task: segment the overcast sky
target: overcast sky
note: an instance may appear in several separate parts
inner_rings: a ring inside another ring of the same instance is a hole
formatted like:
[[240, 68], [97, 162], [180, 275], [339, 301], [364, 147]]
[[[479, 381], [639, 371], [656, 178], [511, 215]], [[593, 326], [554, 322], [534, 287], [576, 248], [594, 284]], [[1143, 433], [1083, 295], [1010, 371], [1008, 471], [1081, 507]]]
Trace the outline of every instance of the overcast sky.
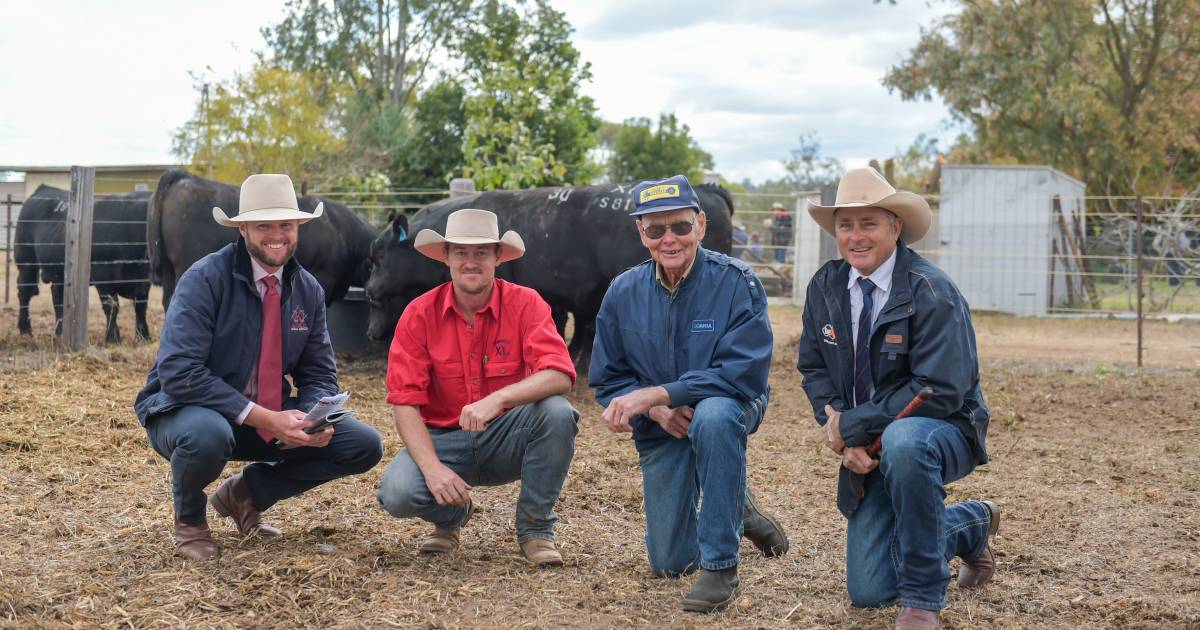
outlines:
[[[881, 86], [880, 79], [916, 42], [921, 30], [949, 8], [943, 1], [900, 0], [898, 7], [866, 0], [652, 0], [553, 0], [576, 28], [575, 44], [592, 67], [593, 81], [583, 89], [595, 99], [602, 118], [616, 122], [639, 115], [656, 120], [660, 112], [675, 112], [715, 160], [716, 170], [728, 179], [760, 181], [782, 175], [781, 163], [806, 129], [816, 131], [826, 153], [855, 166], [908, 146], [920, 132], [951, 139], [941, 103], [905, 103]], [[128, 0], [100, 2], [42, 0], [5, 4], [5, 33], [0, 39], [0, 165], [172, 163], [171, 134], [192, 115], [197, 95], [191, 73], [222, 81], [253, 64], [253, 52], [265, 48], [258, 28], [282, 19], [283, 0], [208, 0], [192, 3]]]

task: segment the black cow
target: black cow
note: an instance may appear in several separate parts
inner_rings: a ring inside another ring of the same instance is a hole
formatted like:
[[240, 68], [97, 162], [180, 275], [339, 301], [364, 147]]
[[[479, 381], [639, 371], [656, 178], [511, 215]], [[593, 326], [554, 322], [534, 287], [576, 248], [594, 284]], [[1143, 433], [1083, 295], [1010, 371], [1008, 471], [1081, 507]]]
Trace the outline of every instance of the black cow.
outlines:
[[[648, 254], [639, 239], [634, 220], [627, 214], [633, 209], [632, 183], [605, 186], [542, 188], [519, 191], [494, 191], [443, 200], [420, 209], [409, 220], [402, 216], [392, 217], [389, 225], [371, 245], [371, 276], [365, 288], [370, 306], [368, 336], [375, 340], [389, 338], [405, 306], [415, 297], [449, 279], [447, 266], [422, 255], [412, 247], [417, 231], [429, 227], [443, 234], [449, 213], [462, 208], [481, 208], [497, 213], [501, 231], [512, 229], [521, 235], [528, 249], [523, 257], [499, 266], [497, 276], [536, 289], [550, 305], [562, 334], [568, 311], [576, 318], [570, 349], [579, 370], [586, 371], [590, 357], [595, 318], [610, 282], [622, 271], [647, 259]], [[696, 189], [709, 221], [704, 247], [725, 253], [731, 250], [733, 201], [728, 192], [716, 185], [700, 185]]]
[[[148, 236], [153, 280], [163, 287], [163, 308], [167, 309], [179, 278], [197, 260], [238, 239], [238, 230], [216, 224], [211, 211], [215, 205], [233, 217], [239, 208], [239, 188], [200, 177], [179, 169], [173, 169], [161, 175], [149, 208]], [[305, 269], [314, 275], [324, 290], [327, 305], [343, 297], [351, 285], [362, 286], [367, 279], [367, 261], [370, 245], [377, 233], [376, 229], [344, 205], [324, 198], [308, 195], [299, 198], [299, 208], [311, 213], [319, 202], [324, 202], [323, 217], [301, 225], [296, 258]]]
[[[150, 284], [147, 257], [145, 225], [149, 191], [96, 199], [93, 208], [92, 253], [90, 280], [97, 290], [106, 316], [106, 342], [120, 342], [120, 332], [116, 322], [119, 309], [119, 296], [133, 300], [136, 318], [136, 336], [143, 341], [149, 339], [146, 311]], [[30, 300], [39, 292], [38, 281], [50, 283], [56, 319], [56, 334], [61, 334], [63, 310], [63, 289], [65, 266], [64, 226], [69, 195], [68, 191], [42, 185], [24, 202], [18, 220], [14, 245], [14, 255], [18, 266], [19, 330], [21, 334], [32, 334], [28, 309]]]

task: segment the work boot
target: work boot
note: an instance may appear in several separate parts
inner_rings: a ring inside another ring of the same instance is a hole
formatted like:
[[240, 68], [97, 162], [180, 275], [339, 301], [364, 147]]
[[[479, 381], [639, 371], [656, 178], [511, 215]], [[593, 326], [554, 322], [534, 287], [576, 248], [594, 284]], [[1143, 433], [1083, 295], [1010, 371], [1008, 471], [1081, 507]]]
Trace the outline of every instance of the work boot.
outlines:
[[998, 531], [1000, 523], [1000, 511], [997, 505], [990, 501], [981, 501], [989, 510], [990, 520], [984, 550], [975, 560], [962, 559], [957, 583], [960, 588], [976, 588], [988, 583], [994, 578], [995, 566], [993, 555], [990, 549], [990, 540]]
[[907, 607], [901, 607], [896, 620], [895, 630], [938, 630], [939, 626], [939, 612]]
[[525, 558], [533, 565], [538, 568], [545, 567], [557, 567], [563, 565], [563, 559], [553, 541], [540, 538], [534, 538], [520, 544], [521, 551]]
[[683, 600], [683, 610], [691, 612], [710, 613], [724, 609], [737, 598], [739, 581], [737, 575], [737, 565], [726, 569], [715, 571], [701, 569], [699, 576], [692, 588]]
[[175, 538], [176, 554], [189, 560], [200, 561], [212, 560], [218, 557], [220, 553], [219, 547], [212, 537], [211, 531], [206, 522], [195, 525], [188, 524], [181, 521], [175, 521]]
[[758, 505], [752, 492], [747, 486], [743, 522], [743, 536], [757, 547], [765, 557], [775, 557], [784, 555], [789, 548], [789, 541], [783, 529], [775, 518], [763, 512]]
[[426, 554], [437, 554], [453, 552], [460, 547], [460, 539], [459, 535], [461, 528], [467, 524], [475, 510], [473, 501], [469, 499], [466, 510], [462, 519], [456, 527], [449, 529], [436, 528], [422, 540], [418, 548], [419, 553]]
[[259, 511], [253, 504], [248, 487], [241, 473], [237, 473], [221, 484], [210, 498], [210, 503], [219, 514], [233, 519], [240, 533], [244, 536], [254, 533], [269, 537], [275, 537], [282, 536], [282, 530], [261, 522], [261, 515]]

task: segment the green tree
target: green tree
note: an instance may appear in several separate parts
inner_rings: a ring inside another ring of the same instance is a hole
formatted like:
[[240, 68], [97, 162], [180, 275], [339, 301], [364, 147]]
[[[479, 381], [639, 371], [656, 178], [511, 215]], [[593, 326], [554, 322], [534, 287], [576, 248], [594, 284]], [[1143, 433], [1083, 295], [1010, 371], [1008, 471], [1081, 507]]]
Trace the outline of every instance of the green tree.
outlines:
[[1169, 186], [1171, 181], [1195, 178], [1200, 139], [1193, 123], [1200, 111], [1200, 65], [1195, 61], [1200, 50], [1200, 5], [1192, 0], [1032, 0], [1001, 2], [959, 1], [960, 11], [934, 22], [905, 60], [888, 71], [883, 83], [907, 100], [942, 98], [955, 120], [968, 124], [969, 132], [953, 148], [951, 159], [976, 162], [1045, 163], [1080, 177], [1094, 190], [1128, 192], [1140, 182]]
[[592, 99], [580, 93], [580, 85], [591, 78], [590, 65], [583, 61], [569, 39], [573, 30], [563, 14], [542, 0], [514, 6], [491, 0], [481, 10], [477, 27], [464, 33], [459, 48], [463, 68], [465, 124], [463, 134], [464, 176], [473, 178], [480, 189], [507, 188], [589, 182], [598, 170], [588, 157], [600, 125]]
[[704, 170], [713, 168], [712, 156], [703, 150], [691, 136], [689, 127], [685, 124], [680, 124], [675, 114], [661, 114], [656, 128], [652, 128], [652, 122], [646, 118], [628, 119], [614, 134], [611, 147], [612, 153], [608, 163], [609, 177], [615, 182], [649, 179], [659, 179], [683, 173], [692, 181], [698, 183], [703, 181]]
[[445, 77], [422, 93], [412, 109], [413, 117], [411, 127], [400, 150], [393, 152], [392, 172], [396, 174], [392, 182], [400, 187], [417, 188], [444, 188], [450, 179], [462, 170], [464, 162], [462, 146], [466, 117], [463, 109], [464, 87], [453, 78]]
[[781, 161], [788, 174], [784, 179], [796, 190], [802, 191], [817, 190], [826, 185], [836, 184], [844, 169], [842, 163], [835, 158], [821, 156], [821, 144], [815, 132], [810, 130], [800, 134], [798, 145], [790, 151], [790, 158]]
[[313, 72], [292, 72], [260, 62], [247, 74], [237, 74], [233, 79], [205, 88], [192, 118], [175, 132], [172, 151], [199, 173], [216, 180], [238, 183], [250, 173], [267, 172], [287, 173], [296, 181], [321, 177], [344, 150], [342, 132], [335, 114], [348, 95]]

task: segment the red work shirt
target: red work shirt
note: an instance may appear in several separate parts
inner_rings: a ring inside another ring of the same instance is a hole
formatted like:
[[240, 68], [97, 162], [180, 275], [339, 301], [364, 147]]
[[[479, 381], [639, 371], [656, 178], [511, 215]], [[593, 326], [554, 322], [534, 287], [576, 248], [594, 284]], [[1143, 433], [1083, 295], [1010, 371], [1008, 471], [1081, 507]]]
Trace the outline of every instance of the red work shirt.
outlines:
[[448, 282], [424, 294], [408, 305], [398, 322], [389, 352], [387, 378], [388, 404], [418, 406], [427, 426], [437, 428], [459, 428], [459, 418], [463, 407], [541, 370], [552, 369], [569, 375], [573, 383], [577, 375], [565, 345], [554, 324], [549, 307], [536, 291], [496, 278], [490, 300], [476, 315], [474, 324], [469, 326], [455, 304], [452, 283]]

